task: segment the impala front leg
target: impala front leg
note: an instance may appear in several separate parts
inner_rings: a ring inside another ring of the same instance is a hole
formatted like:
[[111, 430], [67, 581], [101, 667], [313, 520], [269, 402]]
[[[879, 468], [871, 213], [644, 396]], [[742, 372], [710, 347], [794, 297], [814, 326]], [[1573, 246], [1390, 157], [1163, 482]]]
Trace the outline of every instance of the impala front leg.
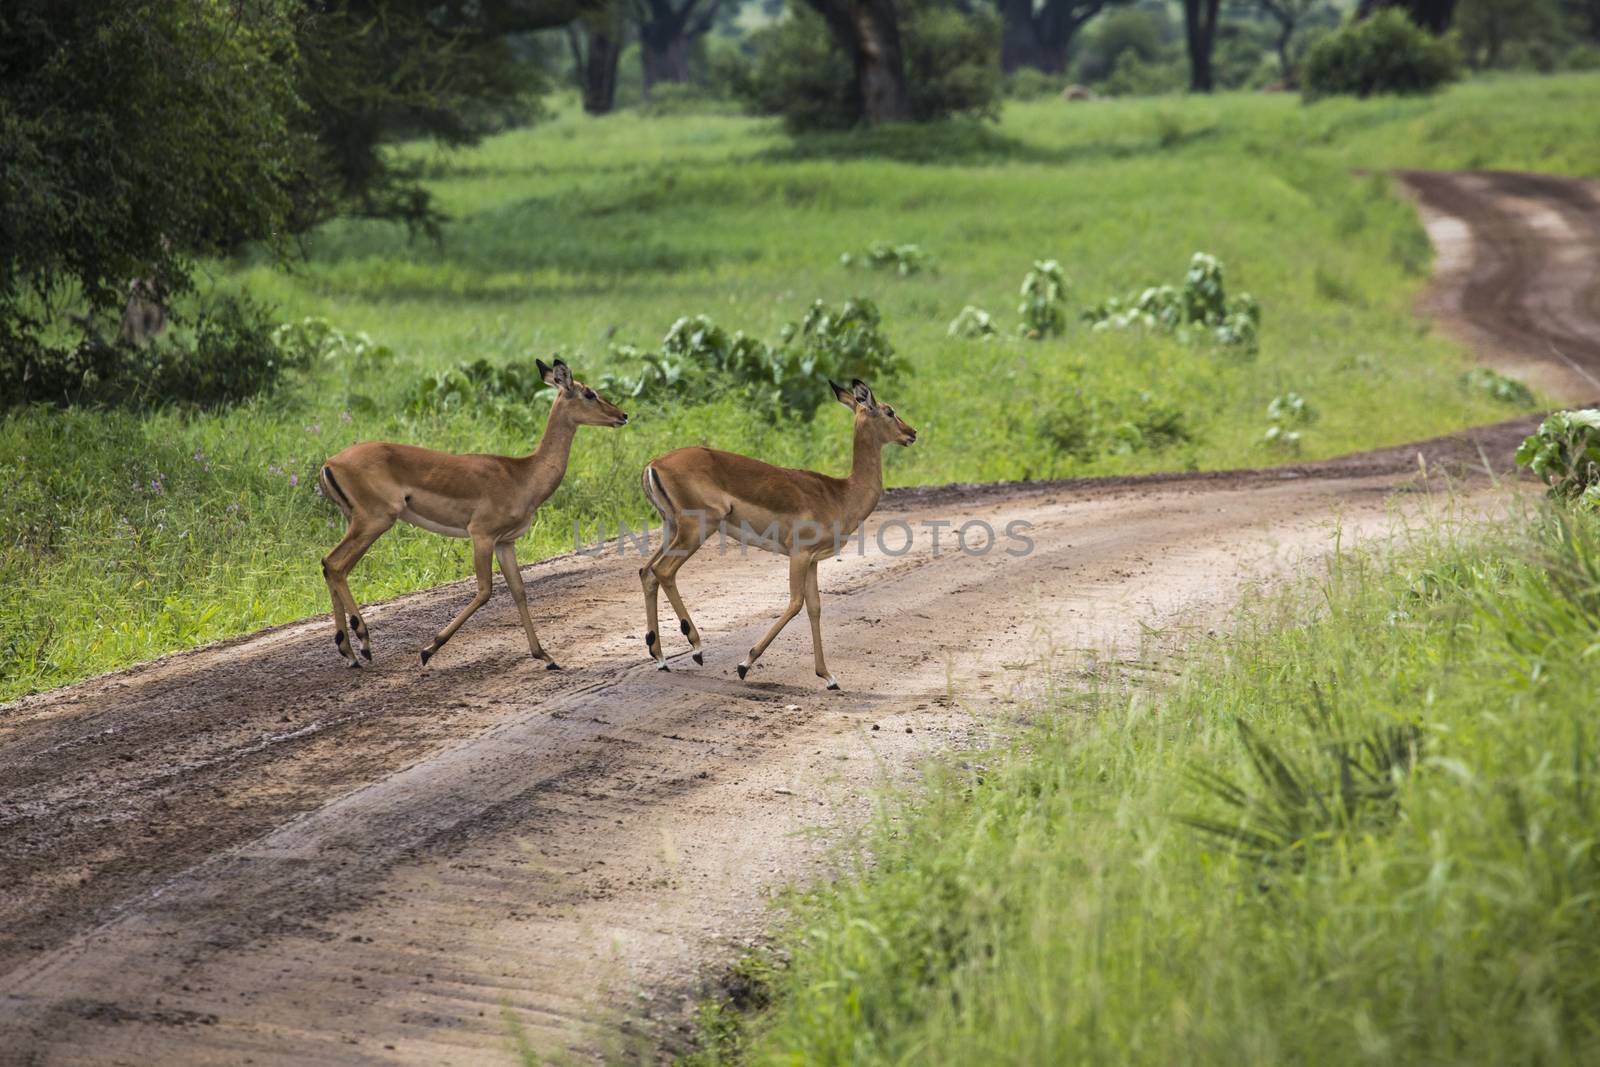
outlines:
[[377, 519], [353, 517], [344, 539], [322, 560], [322, 569], [329, 592], [336, 631], [335, 637], [336, 647], [352, 669], [360, 666], [346, 628], [346, 619], [362, 644], [361, 655], [368, 660], [372, 659], [370, 634], [349, 589], [347, 578], [349, 573], [376, 540], [393, 525], [394, 518]]
[[477, 581], [477, 592], [473, 599], [435, 638], [431, 645], [420, 651], [421, 665], [426, 666], [429, 661], [470, 617], [490, 599], [492, 588], [492, 573], [495, 545], [494, 540], [488, 536], [473, 534], [474, 565]]
[[763, 638], [751, 649], [744, 662], [736, 667], [739, 679], [744, 679], [755, 662], [788, 623], [799, 612], [804, 600], [805, 576], [810, 563], [807, 556], [798, 554], [790, 556], [790, 601], [783, 614]]
[[532, 655], [537, 659], [544, 661], [547, 670], [561, 670], [559, 666], [550, 655], [543, 650], [535, 631], [526, 599], [525, 587], [516, 558], [513, 543], [506, 542], [496, 545], [495, 552], [503, 575], [522, 619]]

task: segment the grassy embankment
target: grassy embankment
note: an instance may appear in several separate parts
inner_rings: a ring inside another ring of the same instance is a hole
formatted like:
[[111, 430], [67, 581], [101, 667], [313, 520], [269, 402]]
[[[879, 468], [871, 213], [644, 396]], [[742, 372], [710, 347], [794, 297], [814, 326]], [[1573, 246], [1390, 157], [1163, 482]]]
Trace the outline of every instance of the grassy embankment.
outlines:
[[[891, 798], [863, 847], [874, 863], [798, 900], [775, 946], [786, 967], [746, 960], [739, 985], [773, 1002], [753, 1017], [708, 1005], [701, 1063], [806, 1064], [1580, 1064], [1600, 1057], [1600, 745], [1592, 679], [1600, 636], [1600, 520], [1539, 511], [1453, 544], [1432, 533], [1393, 555], [1335, 558], [1325, 576], [1244, 612], [1240, 632], [1199, 653], [1172, 687], [1152, 695], [1107, 678], [1089, 691], [1063, 696], [1005, 749], [937, 763], [921, 790]], [[1199, 831], [1186, 816], [1225, 829], [1232, 838]]]
[[[1314, 457], [1425, 436], [1512, 413], [1457, 383], [1467, 356], [1414, 322], [1410, 308], [1427, 272], [1427, 243], [1412, 214], [1376, 180], [1351, 180], [1351, 166], [1526, 166], [1600, 174], [1600, 78], [1574, 76], [1465, 85], [1430, 101], [1301, 104], [1286, 97], [1136, 100], [1070, 107], [1052, 101], [1010, 106], [1001, 124], [788, 141], [769, 122], [721, 116], [583, 118], [573, 112], [458, 155], [425, 155], [433, 188], [454, 218], [438, 247], [379, 223], [335, 222], [312, 239], [310, 260], [285, 276], [258, 262], [216, 266], [217, 281], [273, 301], [286, 321], [315, 314], [394, 348], [399, 363], [378, 376], [324, 366], [277, 398], [214, 414], [11, 413], [0, 424], [0, 470], [8, 504], [0, 530], [0, 700], [325, 608], [316, 561], [341, 533], [312, 488], [318, 462], [351, 441], [382, 436], [460, 450], [526, 451], [533, 435], [487, 413], [415, 418], [403, 398], [418, 377], [463, 359], [566, 355], [583, 376], [612, 365], [609, 342], [654, 343], [677, 316], [700, 312], [769, 339], [814, 298], [873, 297], [913, 373], [881, 391], [923, 432], [917, 448], [890, 457], [890, 484], [1252, 465], [1285, 457], [1261, 444], [1267, 402], [1288, 390], [1305, 396], [1321, 416], [1304, 434], [1301, 455]], [[1154, 282], [1176, 282], [1197, 248], [1222, 257], [1232, 291], [1251, 290], [1264, 308], [1260, 353], [1252, 360], [1140, 334], [1095, 334], [1076, 324], [1060, 340], [976, 342], [947, 338], [945, 324], [969, 302], [1014, 325], [1017, 282], [1035, 257], [1058, 257], [1075, 283], [1068, 310]], [[568, 479], [520, 546], [524, 560], [570, 548], [573, 523], [645, 518], [634, 478], [642, 461], [668, 447], [701, 440], [790, 463], [843, 469], [848, 445], [843, 413], [826, 406], [812, 424], [780, 424], [731, 403], [641, 411], [630, 429], [581, 433]], [[407, 529], [382, 540], [356, 574], [357, 596], [372, 600], [467, 574], [463, 545]], [[939, 273], [906, 278], [841, 268], [837, 256], [876, 239], [918, 243], [939, 258]], [[1178, 408], [1186, 442], [1128, 450], [1110, 428], [1158, 408]], [[1090, 454], [1075, 454], [1042, 430], [1063, 409], [1097, 425]]]

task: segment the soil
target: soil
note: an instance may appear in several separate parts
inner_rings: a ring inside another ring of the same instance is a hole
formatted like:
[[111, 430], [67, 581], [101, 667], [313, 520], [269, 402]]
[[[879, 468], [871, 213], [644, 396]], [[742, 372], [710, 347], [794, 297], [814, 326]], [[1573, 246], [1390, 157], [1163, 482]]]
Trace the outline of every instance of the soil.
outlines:
[[[502, 591], [424, 671], [414, 654], [471, 594], [466, 581], [370, 607], [375, 665], [345, 670], [322, 617], [181, 654], [0, 708], [0, 1061], [28, 1064], [201, 1063], [514, 1063], [518, 1040], [543, 1059], [651, 1059], [676, 1046], [702, 980], [760, 935], [776, 888], [833, 870], [834, 844], [865, 819], [884, 780], [914, 781], [920, 760], [989, 741], [1037, 705], [1041, 687], [1126, 657], [1203, 642], [1241, 597], [1346, 547], [1503, 509], [1509, 453], [1536, 420], [1522, 419], [1432, 441], [1300, 466], [1216, 473], [891, 491], [858, 549], [822, 567], [825, 641], [842, 693], [827, 693], [812, 673], [808, 627], [792, 623], [743, 683], [733, 668], [787, 601], [785, 564], [768, 554], [702, 551], [679, 581], [709, 648], [702, 668], [672, 634], [672, 673], [655, 672], [644, 647], [638, 552], [556, 558], [524, 569], [541, 638], [568, 669], [554, 674], [530, 659], [514, 607]], [[1495, 363], [1566, 403], [1600, 398], [1600, 198], [1594, 184], [1525, 175], [1406, 174], [1442, 254], [1426, 309]], [[1003, 534], [987, 554], [953, 548], [953, 528], [980, 518]], [[1031, 522], [1028, 553], [1002, 532], [1015, 521]], [[936, 552], [927, 522], [947, 520]]]

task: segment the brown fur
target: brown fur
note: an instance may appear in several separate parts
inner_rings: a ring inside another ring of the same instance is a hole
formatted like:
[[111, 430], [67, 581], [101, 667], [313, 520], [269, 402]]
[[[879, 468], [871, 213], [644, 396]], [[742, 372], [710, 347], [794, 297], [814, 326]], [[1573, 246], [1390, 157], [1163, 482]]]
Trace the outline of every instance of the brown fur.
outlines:
[[477, 595], [420, 654], [423, 665], [490, 596], [493, 564], [497, 560], [521, 615], [532, 654], [553, 670], [558, 665], [542, 648], [534, 630], [513, 545], [527, 529], [538, 507], [555, 491], [564, 476], [576, 428], [581, 425], [622, 426], [628, 416], [572, 377], [560, 359], [552, 368], [539, 363], [546, 382], [557, 388], [544, 435], [534, 453], [521, 457], [448, 453], [392, 442], [367, 442], [351, 446], [326, 461], [320, 478], [324, 495], [335, 501], [350, 522], [345, 537], [322, 561], [332, 604], [337, 646], [352, 666], [360, 666], [346, 632], [346, 615], [362, 644], [361, 655], [371, 659], [370, 635], [348, 586], [347, 575], [374, 542], [400, 520], [437, 532], [473, 540]]

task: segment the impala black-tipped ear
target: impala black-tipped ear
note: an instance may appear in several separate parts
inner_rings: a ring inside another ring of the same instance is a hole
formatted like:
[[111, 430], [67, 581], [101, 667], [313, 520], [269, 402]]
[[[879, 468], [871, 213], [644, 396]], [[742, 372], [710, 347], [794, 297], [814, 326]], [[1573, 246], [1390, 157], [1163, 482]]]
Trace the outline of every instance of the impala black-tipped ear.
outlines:
[[875, 399], [868, 385], [858, 378], [852, 380], [852, 395], [857, 405], [870, 409], [876, 407]]
[[554, 366], [547, 365], [541, 360], [535, 360], [542, 379], [546, 384], [565, 390], [570, 389], [572, 384], [572, 378], [570, 370], [565, 362], [559, 358], [554, 361]]
[[850, 390], [829, 379], [828, 382], [832, 390], [837, 401], [854, 410], [857, 405], [855, 400]]

